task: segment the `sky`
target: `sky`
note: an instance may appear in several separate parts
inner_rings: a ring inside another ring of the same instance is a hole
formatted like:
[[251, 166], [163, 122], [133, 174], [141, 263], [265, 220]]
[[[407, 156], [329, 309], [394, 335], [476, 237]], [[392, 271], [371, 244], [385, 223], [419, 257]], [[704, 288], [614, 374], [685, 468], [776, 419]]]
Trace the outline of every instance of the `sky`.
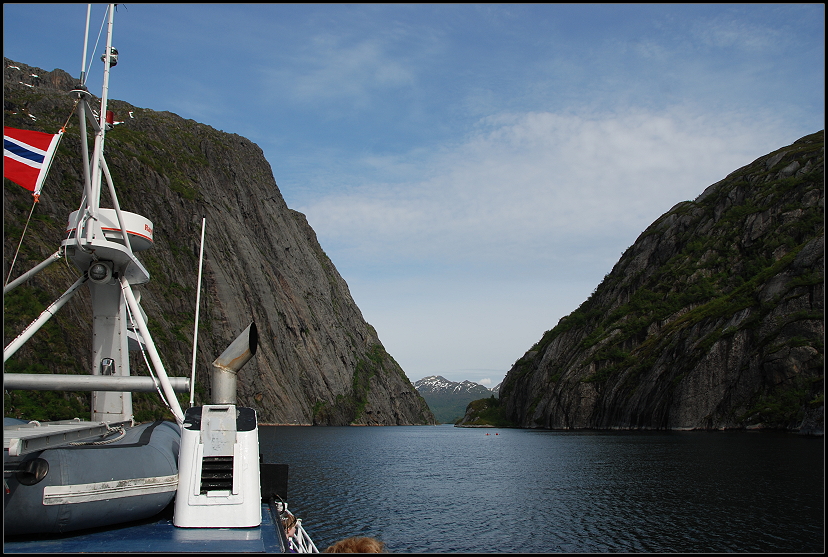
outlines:
[[[821, 4], [124, 4], [117, 7], [113, 44], [120, 56], [110, 82], [110, 97], [141, 107], [167, 111], [249, 139], [261, 147], [288, 206], [305, 214], [363, 314], [412, 382], [431, 375], [495, 387], [510, 368], [543, 334], [584, 302], [640, 233], [677, 203], [691, 200], [732, 171], [825, 126], [825, 6]], [[77, 77], [81, 73], [86, 4], [3, 4], [3, 56], [49, 71], [59, 67]], [[100, 95], [104, 38], [92, 52], [106, 5], [92, 5], [89, 89]]]

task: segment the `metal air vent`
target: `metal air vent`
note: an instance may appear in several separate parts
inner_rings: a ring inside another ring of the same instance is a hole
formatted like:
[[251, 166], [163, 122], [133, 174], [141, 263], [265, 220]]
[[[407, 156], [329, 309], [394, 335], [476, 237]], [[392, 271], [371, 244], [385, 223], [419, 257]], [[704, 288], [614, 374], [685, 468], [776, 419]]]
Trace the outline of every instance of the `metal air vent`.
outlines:
[[228, 491], [232, 492], [233, 486], [233, 456], [216, 456], [212, 457], [204, 457], [202, 461], [200, 493], [205, 494], [209, 491]]

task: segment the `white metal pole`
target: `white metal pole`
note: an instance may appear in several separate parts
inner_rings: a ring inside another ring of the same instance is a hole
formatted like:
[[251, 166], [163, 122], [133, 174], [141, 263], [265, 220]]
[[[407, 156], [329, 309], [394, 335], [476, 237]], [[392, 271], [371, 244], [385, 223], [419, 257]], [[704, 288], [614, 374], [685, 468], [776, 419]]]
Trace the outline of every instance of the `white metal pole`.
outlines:
[[195, 313], [194, 335], [192, 359], [192, 366], [190, 384], [190, 407], [194, 407], [194, 389], [196, 378], [196, 364], [197, 344], [199, 321], [202, 272], [205, 238], [206, 216], [203, 215], [202, 220], [201, 243], [199, 261], [197, 285], [197, 295]]
[[75, 293], [78, 288], [89, 278], [84, 274], [60, 297], [42, 312], [38, 318], [34, 321], [15, 339], [4, 349], [3, 358], [4, 363], [10, 357], [44, 325]]
[[183, 425], [184, 415], [158, 353], [149, 330], [144, 320], [137, 302], [131, 288], [126, 278], [122, 275], [120, 279], [122, 290], [131, 310], [133, 319], [138, 326], [153, 365], [157, 374], [163, 390], [171, 407], [171, 410], [179, 426]]
[[78, 108], [78, 112], [80, 121], [81, 147], [81, 152], [83, 164], [84, 188], [84, 192], [77, 220], [75, 224], [76, 232], [76, 243], [81, 247], [80, 236], [82, 231], [81, 226], [88, 212], [87, 207], [92, 192], [87, 129], [87, 111], [88, 105], [85, 98], [81, 96]]
[[119, 203], [112, 178], [108, 166], [104, 157], [102, 157], [100, 162], [109, 187], [109, 190], [113, 206], [115, 210], [124, 241], [125, 246], [130, 254], [134, 254], [129, 240], [125, 222]]
[[3, 294], [5, 294], [30, 278], [46, 267], [62, 258], [62, 254], [60, 249], [48, 258], [29, 271], [25, 273], [13, 281], [10, 282], [4, 287]]
[[[92, 177], [91, 181], [92, 195], [87, 201], [93, 218], [97, 217], [100, 202], [101, 188], [101, 174], [100, 161], [103, 155], [106, 126], [106, 114], [108, 99], [108, 92], [111, 63], [112, 35], [114, 19], [114, 5], [109, 4], [109, 8], [106, 45], [103, 58], [104, 68], [103, 83], [99, 119], [99, 130], [97, 131], [91, 166]], [[91, 240], [92, 228], [87, 229], [87, 240]]]
[[87, 11], [85, 31], [83, 52], [83, 56], [81, 74], [80, 79], [82, 86], [86, 81], [86, 59], [88, 47], [88, 40], [89, 28], [91, 13], [91, 4], [87, 4]]
[[[3, 373], [3, 384], [5, 389], [14, 390], [45, 390], [68, 391], [100, 391], [129, 392], [157, 392], [157, 387], [153, 378], [146, 376], [118, 376], [84, 375], [45, 374], [33, 373]], [[169, 379], [174, 389], [178, 392], [189, 392], [189, 383], [186, 377], [171, 377]]]

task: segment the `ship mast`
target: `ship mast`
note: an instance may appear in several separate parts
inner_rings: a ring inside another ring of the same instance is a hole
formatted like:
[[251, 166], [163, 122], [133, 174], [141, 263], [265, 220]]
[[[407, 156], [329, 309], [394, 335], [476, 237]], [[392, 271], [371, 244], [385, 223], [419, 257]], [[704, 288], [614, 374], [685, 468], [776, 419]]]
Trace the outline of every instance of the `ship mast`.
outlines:
[[[146, 318], [132, 287], [149, 281], [149, 273], [136, 257], [135, 252], [147, 249], [153, 245], [153, 223], [143, 216], [121, 210], [113, 182], [104, 155], [105, 134], [108, 128], [107, 112], [111, 69], [117, 64], [117, 50], [112, 47], [115, 4], [108, 6], [108, 16], [105, 51], [101, 58], [104, 64], [104, 70], [100, 110], [96, 119], [90, 104], [92, 97], [85, 88], [72, 91], [79, 99], [79, 113], [84, 164], [84, 194], [80, 209], [70, 215], [67, 238], [63, 244], [66, 255], [88, 278], [93, 312], [92, 375], [126, 377], [130, 376], [129, 349], [146, 351], [157, 378], [156, 386], [178, 422], [183, 421], [183, 414], [146, 324]], [[92, 421], [128, 420], [132, 418], [132, 392], [92, 391]], [[100, 203], [104, 178], [107, 184], [113, 208], [102, 208]], [[88, 155], [87, 124], [93, 128], [94, 141], [91, 160]], [[84, 60], [83, 79], [87, 78]]]
[[[92, 391], [92, 420], [96, 422], [121, 422], [133, 419], [131, 392], [158, 392], [179, 424], [183, 423], [184, 415], [175, 393], [191, 391], [187, 378], [169, 378], [152, 340], [140, 302], [140, 294], [133, 293], [133, 286], [147, 283], [151, 276], [134, 254], [153, 246], [153, 223], [144, 216], [121, 210], [112, 177], [103, 154], [105, 134], [108, 126], [107, 109], [110, 70], [117, 64], [117, 51], [111, 46], [115, 4], [108, 6], [106, 50], [102, 58], [104, 65], [103, 92], [98, 116], [89, 104], [94, 99], [84, 84], [88, 76], [86, 65], [87, 38], [84, 43], [84, 62], [81, 69], [82, 85], [69, 93], [78, 100], [84, 184], [80, 208], [69, 215], [65, 238], [58, 252], [3, 288], [4, 294], [65, 255], [82, 273], [76, 282], [10, 343], [4, 348], [3, 361], [11, 357], [85, 284], [89, 285], [93, 316], [91, 376], [35, 374], [4, 374], [4, 388], [12, 389]], [[129, 350], [141, 350], [149, 362], [150, 377], [130, 377]], [[100, 198], [104, 178], [114, 207], [101, 208]], [[87, 124], [94, 133], [93, 155], [90, 160]], [[88, 35], [90, 9], [88, 9], [86, 31]]]

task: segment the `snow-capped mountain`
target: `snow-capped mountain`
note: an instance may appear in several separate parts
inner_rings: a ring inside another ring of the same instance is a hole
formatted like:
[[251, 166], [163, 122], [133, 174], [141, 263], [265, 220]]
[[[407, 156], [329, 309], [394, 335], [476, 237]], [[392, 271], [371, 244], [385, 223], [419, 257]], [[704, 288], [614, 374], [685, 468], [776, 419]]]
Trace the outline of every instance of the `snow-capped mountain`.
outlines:
[[469, 381], [464, 381], [459, 383], [450, 381], [441, 376], [428, 376], [414, 383], [415, 388], [419, 391], [421, 395], [425, 393], [436, 394], [454, 394], [477, 393], [486, 396], [491, 394], [492, 390], [482, 385]]
[[464, 415], [466, 407], [471, 401], [492, 396], [493, 394], [497, 396], [499, 392], [500, 384], [492, 389], [470, 381], [456, 382], [450, 381], [441, 376], [429, 376], [412, 383], [428, 404], [438, 421], [444, 423], [453, 423]]

